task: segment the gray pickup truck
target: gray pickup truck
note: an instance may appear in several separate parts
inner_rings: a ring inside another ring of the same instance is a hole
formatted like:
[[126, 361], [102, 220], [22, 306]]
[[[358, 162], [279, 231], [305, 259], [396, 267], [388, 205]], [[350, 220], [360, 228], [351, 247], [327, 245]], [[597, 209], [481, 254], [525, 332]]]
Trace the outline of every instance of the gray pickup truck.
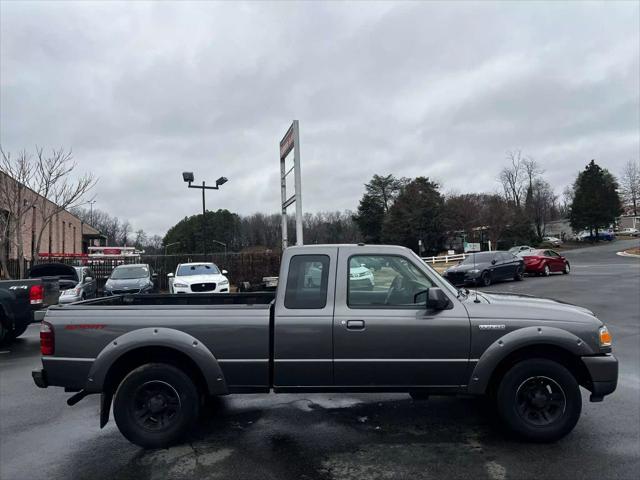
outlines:
[[[277, 292], [204, 295], [146, 295], [116, 296], [50, 308], [41, 327], [42, 368], [32, 373], [38, 387], [58, 386], [75, 393], [68, 401], [70, 406], [89, 394], [101, 393], [101, 427], [107, 423], [112, 402], [115, 421], [122, 434], [133, 443], [152, 449], [178, 442], [195, 423], [206, 396], [246, 393], [291, 392], [407, 392], [417, 399], [433, 394], [490, 395], [503, 421], [517, 435], [531, 441], [555, 441], [571, 431], [579, 419], [582, 403], [580, 385], [591, 392], [590, 401], [600, 401], [617, 388], [618, 362], [611, 352], [611, 337], [606, 327], [589, 310], [557, 301], [520, 295], [472, 292], [455, 288], [403, 246], [318, 245], [287, 248], [283, 255]], [[375, 263], [376, 269], [356, 268]]]

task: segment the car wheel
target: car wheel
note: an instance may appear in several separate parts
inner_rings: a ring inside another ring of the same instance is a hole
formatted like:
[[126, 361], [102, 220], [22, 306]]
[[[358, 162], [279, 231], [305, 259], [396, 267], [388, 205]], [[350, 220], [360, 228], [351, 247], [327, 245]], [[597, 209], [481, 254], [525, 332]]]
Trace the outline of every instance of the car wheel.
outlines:
[[481, 277], [480, 282], [482, 286], [486, 287], [490, 286], [492, 281], [490, 273], [485, 271], [485, 272], [482, 273]]
[[0, 319], [0, 345], [9, 340], [9, 335], [10, 331], [9, 330], [4, 324], [1, 318]]
[[496, 397], [498, 412], [502, 420], [511, 431], [521, 438], [536, 442], [552, 442], [565, 436], [574, 428], [580, 416], [582, 405], [582, 400], [579, 385], [575, 378], [563, 365], [550, 360], [538, 358], [521, 361], [512, 367], [501, 380]]
[[524, 272], [520, 267], [517, 267], [514, 277], [514, 280], [517, 281], [522, 281]]
[[144, 448], [164, 448], [174, 443], [183, 437], [194, 424], [198, 417], [200, 401], [198, 389], [191, 378], [182, 370], [171, 365], [156, 363], [141, 366], [129, 373], [120, 384], [115, 395], [114, 404], [114, 418], [121, 433], [131, 442]]
[[549, 276], [550, 274], [550, 269], [548, 265], [549, 264], [545, 264], [544, 266], [543, 273], [544, 276]]
[[567, 262], [566, 261], [563, 272], [565, 274], [569, 274], [570, 272], [570, 264]]

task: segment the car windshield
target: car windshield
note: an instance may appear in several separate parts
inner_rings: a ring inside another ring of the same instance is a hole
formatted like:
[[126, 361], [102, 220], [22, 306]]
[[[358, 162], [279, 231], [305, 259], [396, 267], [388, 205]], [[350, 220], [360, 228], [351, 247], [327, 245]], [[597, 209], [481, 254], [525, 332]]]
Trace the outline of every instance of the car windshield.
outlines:
[[149, 275], [149, 271], [148, 267], [144, 266], [122, 266], [115, 268], [110, 277], [110, 278], [116, 280], [147, 278]]
[[215, 264], [193, 264], [191, 265], [182, 265], [178, 268], [177, 275], [178, 276], [209, 275], [219, 274], [220, 272], [218, 268]]
[[480, 263], [485, 263], [489, 262], [494, 259], [496, 253], [492, 252], [482, 252], [478, 253], [472, 253], [464, 260], [460, 263], [467, 265], [469, 264]]

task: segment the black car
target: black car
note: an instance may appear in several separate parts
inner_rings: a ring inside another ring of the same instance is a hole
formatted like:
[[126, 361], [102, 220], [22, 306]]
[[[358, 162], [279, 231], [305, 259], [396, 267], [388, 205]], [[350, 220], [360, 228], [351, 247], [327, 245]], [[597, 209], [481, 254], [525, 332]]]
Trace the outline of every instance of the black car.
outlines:
[[458, 286], [463, 286], [469, 284], [488, 286], [495, 281], [511, 279], [516, 280], [522, 280], [525, 269], [524, 261], [510, 253], [505, 251], [494, 251], [492, 252], [484, 252], [472, 253], [459, 264], [446, 270], [442, 275], [452, 284]]
[[115, 268], [112, 272], [104, 287], [104, 291], [105, 295], [133, 294], [144, 293], [154, 293], [157, 289], [157, 275], [148, 264], [125, 264]]

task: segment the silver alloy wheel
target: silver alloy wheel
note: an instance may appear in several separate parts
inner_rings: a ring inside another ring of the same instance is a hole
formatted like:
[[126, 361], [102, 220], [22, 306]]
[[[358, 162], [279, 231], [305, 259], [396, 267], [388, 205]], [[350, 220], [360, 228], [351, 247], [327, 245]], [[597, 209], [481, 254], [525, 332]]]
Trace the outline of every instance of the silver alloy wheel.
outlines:
[[550, 269], [548, 265], [549, 264], [545, 264], [544, 269], [544, 276], [549, 276], [550, 274]]

